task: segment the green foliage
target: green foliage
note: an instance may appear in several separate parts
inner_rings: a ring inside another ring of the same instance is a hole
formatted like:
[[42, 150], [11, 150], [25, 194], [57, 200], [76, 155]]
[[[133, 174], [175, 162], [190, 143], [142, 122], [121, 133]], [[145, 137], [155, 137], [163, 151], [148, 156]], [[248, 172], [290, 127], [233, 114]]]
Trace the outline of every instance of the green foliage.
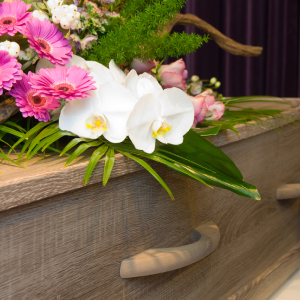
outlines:
[[150, 58], [151, 59], [161, 60], [170, 57], [177, 57], [194, 51], [201, 46], [204, 42], [208, 42], [208, 36], [193, 35], [189, 35], [185, 33], [164, 34], [160, 34], [165, 28], [168, 22], [172, 20], [176, 13], [180, 11], [186, 0], [134, 0], [126, 3], [120, 12], [123, 22], [115, 23], [113, 28], [104, 36], [100, 37], [95, 45], [89, 50], [84, 53], [84, 59], [97, 61], [107, 66], [112, 58], [119, 65], [127, 65], [135, 58], [143, 60]]
[[[211, 185], [227, 189], [237, 194], [255, 199], [261, 199], [255, 187], [243, 181], [243, 177], [238, 169], [229, 157], [207, 140], [191, 130], [184, 137], [184, 143], [180, 145], [174, 145], [157, 143], [156, 149], [152, 154], [148, 154], [135, 148], [129, 138], [118, 144], [111, 143], [102, 137], [96, 140], [85, 139], [76, 137], [61, 151], [51, 145], [64, 136], [75, 136], [71, 133], [66, 131], [62, 131], [57, 127], [57, 123], [47, 123], [41, 122], [27, 132], [22, 134], [18, 142], [13, 145], [13, 148], [20, 144], [25, 142], [18, 159], [19, 161], [27, 149], [26, 158], [29, 159], [39, 151], [45, 152], [47, 149], [63, 154], [77, 146], [64, 165], [67, 166], [76, 158], [85, 151], [90, 148], [97, 147], [94, 151], [89, 162], [84, 179], [84, 184], [86, 184], [99, 160], [106, 154], [103, 175], [103, 185], [107, 184], [115, 162], [115, 151], [119, 152], [140, 164], [162, 185], [173, 199], [174, 197], [168, 187], [162, 179], [142, 158], [146, 158], [163, 164], [188, 177], [210, 186]], [[0, 151], [0, 157], [3, 158], [3, 152]]]

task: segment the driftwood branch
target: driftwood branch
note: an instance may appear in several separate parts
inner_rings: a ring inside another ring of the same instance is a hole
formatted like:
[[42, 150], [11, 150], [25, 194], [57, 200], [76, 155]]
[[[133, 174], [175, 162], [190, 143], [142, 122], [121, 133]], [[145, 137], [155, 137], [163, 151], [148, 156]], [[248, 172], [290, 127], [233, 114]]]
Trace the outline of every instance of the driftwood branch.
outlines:
[[173, 22], [169, 23], [166, 30], [167, 32], [171, 32], [172, 28], [176, 25], [188, 25], [197, 27], [205, 33], [209, 35], [222, 49], [234, 55], [247, 56], [245, 57], [253, 56], [255, 57], [261, 55], [263, 48], [261, 47], [250, 46], [241, 44], [227, 37], [211, 25], [201, 19], [195, 15], [191, 14], [177, 14]]
[[0, 103], [0, 124], [4, 122], [10, 117], [18, 112], [19, 110], [18, 106], [15, 105], [15, 101], [14, 98], [10, 98]]

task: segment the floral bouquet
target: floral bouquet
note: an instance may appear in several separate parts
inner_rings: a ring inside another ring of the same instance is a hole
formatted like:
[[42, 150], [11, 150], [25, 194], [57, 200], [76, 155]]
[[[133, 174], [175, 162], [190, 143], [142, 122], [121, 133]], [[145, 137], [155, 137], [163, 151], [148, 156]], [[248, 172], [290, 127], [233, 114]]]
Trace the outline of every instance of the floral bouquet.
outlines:
[[[66, 166], [87, 149], [95, 147], [84, 178], [85, 185], [98, 161], [105, 156], [103, 184], [107, 183], [113, 167], [115, 152], [120, 153], [139, 163], [155, 177], [173, 198], [172, 193], [160, 177], [144, 158], [161, 163], [184, 175], [208, 185], [218, 186], [232, 191], [240, 195], [256, 199], [260, 197], [255, 187], [243, 181], [242, 175], [233, 162], [220, 150], [203, 137], [227, 129], [235, 130], [234, 125], [247, 122], [259, 117], [276, 115], [279, 111], [245, 111], [237, 116], [225, 107], [250, 100], [246, 97], [226, 99], [215, 91], [220, 85], [216, 78], [206, 81], [195, 75], [188, 80], [188, 72], [182, 59], [168, 65], [161, 64], [168, 57], [177, 57], [193, 51], [209, 40], [208, 36], [168, 33], [163, 30], [184, 4], [184, 0], [137, 0], [125, 1], [121, 0], [93, 1], [51, 0], [40, 2], [16, 1], [0, 3], [0, 92], [3, 101], [9, 97], [13, 97], [20, 113], [0, 125], [0, 141], [10, 149], [8, 153], [0, 152], [1, 159], [20, 165], [38, 152], [52, 151], [69, 156]], [[19, 148], [18, 159], [10, 159], [9, 154]], [[65, 144], [63, 148], [57, 142], [62, 138]], [[24, 118], [29, 121], [24, 126]]]

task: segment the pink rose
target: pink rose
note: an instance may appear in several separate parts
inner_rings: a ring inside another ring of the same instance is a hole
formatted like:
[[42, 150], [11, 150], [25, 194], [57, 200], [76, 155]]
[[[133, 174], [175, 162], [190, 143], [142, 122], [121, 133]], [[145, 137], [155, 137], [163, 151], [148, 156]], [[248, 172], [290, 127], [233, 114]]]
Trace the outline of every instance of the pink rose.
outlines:
[[146, 61], [144, 61], [144, 62], [138, 59], [133, 59], [133, 60], [130, 65], [130, 69], [135, 69], [138, 74], [143, 74], [141, 73], [147, 72], [147, 73], [151, 71], [152, 69], [156, 67], [156, 66], [155, 62], [154, 62], [149, 59]]
[[205, 97], [200, 95], [194, 97], [190, 95], [189, 96], [193, 104], [194, 110], [194, 121], [192, 127], [196, 127], [197, 123], [201, 122], [202, 124], [204, 119], [204, 118], [208, 109], [206, 104], [205, 101]]
[[225, 105], [221, 102], [219, 101], [215, 102], [215, 97], [211, 95], [209, 90], [207, 90], [195, 97], [189, 95], [194, 107], [194, 120], [193, 127], [195, 127], [199, 122], [203, 123], [204, 118], [206, 120], [219, 120], [223, 115], [225, 111]]
[[185, 81], [188, 75], [184, 61], [180, 59], [175, 62], [168, 65], [162, 65], [159, 70], [158, 72], [158, 76], [161, 81], [161, 84], [163, 88], [169, 88], [176, 87], [181, 89], [185, 91], [187, 90], [187, 86]]
[[218, 101], [208, 107], [208, 110], [205, 119], [208, 120], [220, 120], [223, 115], [225, 111], [225, 107], [224, 103]]

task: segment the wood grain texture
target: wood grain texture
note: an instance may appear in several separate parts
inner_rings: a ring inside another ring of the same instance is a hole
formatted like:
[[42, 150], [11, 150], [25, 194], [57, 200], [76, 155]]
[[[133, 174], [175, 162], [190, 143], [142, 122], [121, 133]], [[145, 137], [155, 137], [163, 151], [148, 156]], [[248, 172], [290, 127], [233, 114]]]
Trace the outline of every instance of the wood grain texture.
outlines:
[[[65, 168], [64, 165], [67, 159], [66, 157], [59, 157], [55, 154], [46, 156], [40, 155], [33, 157], [26, 165], [26, 170], [5, 162], [0, 163], [0, 168], [2, 175], [0, 175], [0, 211], [26, 204], [45, 198], [77, 189], [82, 188], [85, 171], [87, 167], [91, 152], [88, 151], [76, 159], [73, 164]], [[271, 106], [275, 109], [287, 109], [280, 118], [269, 121], [268, 125], [263, 127], [239, 125], [238, 127], [239, 135], [232, 131], [228, 130], [221, 132], [216, 136], [209, 137], [209, 140], [215, 145], [219, 147], [247, 139], [267, 132], [293, 122], [300, 120], [300, 106], [296, 105], [300, 100], [298, 99], [293, 99], [296, 103], [294, 109], [287, 105], [260, 103], [255, 106], [259, 108], [267, 108]], [[112, 178], [126, 175], [143, 169], [140, 165], [125, 157], [119, 154], [115, 161], [115, 165], [111, 174]], [[102, 181], [103, 169], [103, 161], [102, 159], [95, 169], [87, 185], [98, 183]], [[292, 126], [299, 126], [294, 123]], [[284, 133], [275, 133], [279, 135]]]
[[278, 188], [276, 194], [276, 199], [279, 200], [283, 200], [296, 198], [300, 198], [300, 183], [296, 184], [286, 184]]
[[191, 239], [196, 239], [196, 242], [186, 245], [178, 247], [163, 248], [157, 249], [148, 249], [131, 257], [125, 259], [121, 262], [120, 273], [121, 278], [129, 278], [153, 275], [158, 274], [188, 266], [202, 259], [214, 251], [218, 245], [220, 240], [220, 233], [218, 227], [214, 222], [211, 221], [197, 227], [193, 232]]
[[231, 296], [228, 297], [227, 300], [265, 300], [273, 294], [274, 290], [273, 286], [275, 285], [278, 287], [282, 285], [290, 276], [293, 273], [300, 267], [300, 242], [296, 246], [291, 249], [288, 253], [284, 255], [277, 261], [260, 275], [248, 284]]
[[[105, 188], [99, 182], [52, 196], [41, 200], [0, 212], [0, 299], [90, 300], [183, 300], [225, 300], [250, 283], [262, 274], [300, 241], [300, 198], [283, 201], [275, 201], [276, 189], [282, 184], [299, 182], [300, 169], [299, 160], [300, 132], [298, 127], [289, 125], [282, 128], [285, 134], [271, 131], [222, 146], [222, 150], [231, 157], [241, 171], [246, 181], [256, 185], [262, 197], [262, 201], [255, 201], [218, 188], [212, 189], [185, 177], [161, 165], [154, 165], [155, 169], [172, 190], [176, 200], [172, 202], [167, 193], [151, 175], [144, 171], [137, 171], [113, 178]], [[222, 238], [218, 248], [206, 258], [192, 265], [162, 274], [122, 280], [119, 275], [120, 263], [125, 258], [130, 257], [150, 248], [166, 248], [186, 245], [190, 242], [188, 238], [192, 229], [212, 219], [219, 227]], [[67, 185], [73, 180], [71, 172], [59, 186]], [[277, 281], [271, 282], [268, 287], [270, 293], [278, 288]], [[48, 184], [56, 189], [54, 182]], [[30, 191], [29, 196], [37, 195]]]
[[17, 113], [19, 110], [19, 108], [15, 105], [15, 101], [14, 98], [9, 98], [0, 103], [0, 124], [4, 122], [10, 117]]
[[166, 31], [171, 33], [172, 28], [176, 25], [194, 26], [197, 27], [205, 33], [209, 35], [222, 49], [234, 55], [248, 56], [259, 56], [262, 52], [263, 48], [259, 47], [244, 45], [233, 40], [224, 35], [210, 24], [201, 19], [195, 15], [191, 14], [182, 14], [178, 13], [175, 17], [173, 21], [168, 24]]

